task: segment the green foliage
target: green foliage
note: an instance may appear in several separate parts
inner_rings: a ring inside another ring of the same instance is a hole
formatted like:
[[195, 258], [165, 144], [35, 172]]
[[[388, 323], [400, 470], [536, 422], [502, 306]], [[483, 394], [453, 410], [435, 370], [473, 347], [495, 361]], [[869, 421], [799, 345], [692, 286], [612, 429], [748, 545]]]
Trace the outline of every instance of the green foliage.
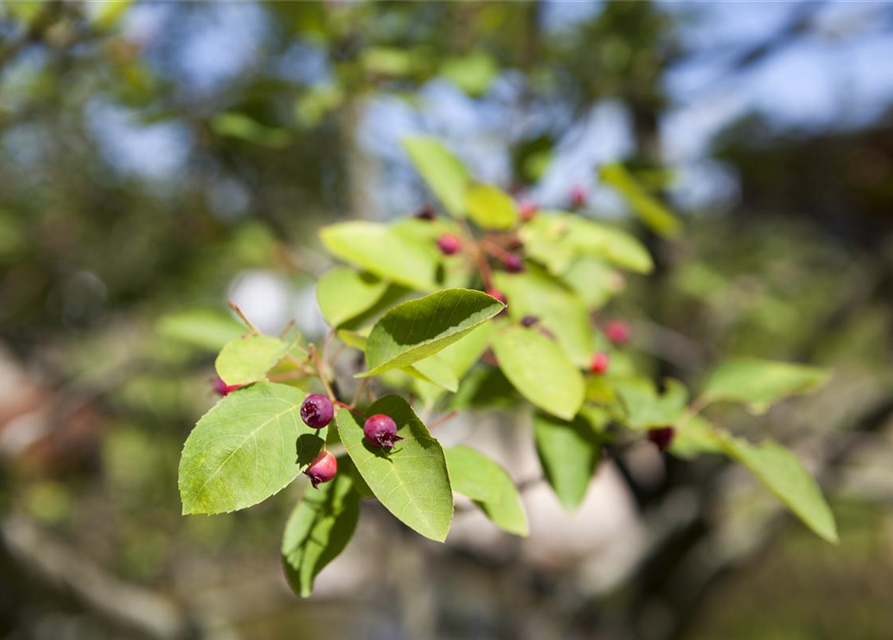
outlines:
[[492, 345], [502, 371], [518, 392], [534, 405], [546, 412], [563, 419], [572, 420], [582, 406], [585, 387], [583, 377], [559, 345], [535, 328], [528, 329], [518, 326], [509, 326], [503, 328], [494, 335]]
[[269, 370], [273, 368], [286, 354], [290, 348], [288, 344], [277, 338], [252, 333], [232, 340], [225, 345], [218, 356], [215, 364], [218, 375], [226, 384], [246, 384], [263, 379]]
[[451, 214], [458, 217], [465, 217], [465, 191], [471, 180], [463, 164], [436, 139], [422, 136], [404, 138], [403, 144], [410, 158], [429, 188]]
[[451, 484], [454, 491], [471, 498], [493, 523], [507, 532], [521, 536], [528, 535], [529, 529], [526, 515], [520, 495], [511, 478], [503, 468], [486, 456], [467, 446], [457, 446], [445, 450]]
[[743, 402], [753, 413], [762, 414], [775, 402], [791, 395], [811, 392], [824, 384], [828, 379], [828, 372], [821, 368], [789, 363], [769, 361], [751, 358], [742, 358], [722, 362], [709, 373], [702, 392], [703, 400], [709, 402], [724, 401]]
[[248, 507], [263, 501], [287, 486], [318, 452], [325, 437], [325, 430], [318, 431], [305, 426], [298, 413], [306, 394], [289, 386], [265, 382], [260, 382], [229, 394], [201, 418], [186, 441], [181, 457], [179, 472], [179, 485], [184, 514], [209, 514], [224, 513]]
[[586, 416], [581, 415], [570, 421], [562, 420], [538, 411], [534, 418], [534, 434], [537, 451], [545, 477], [564, 508], [569, 511], [576, 510], [585, 497], [589, 485], [601, 457], [601, 440], [592, 423]]
[[499, 69], [495, 60], [484, 51], [475, 51], [464, 56], [446, 58], [440, 66], [440, 73], [455, 84], [472, 97], [478, 97], [485, 93], [498, 73]]
[[156, 332], [163, 338], [187, 344], [208, 351], [219, 351], [226, 343], [243, 335], [247, 328], [229, 314], [221, 311], [197, 308], [199, 309], [188, 309], [163, 315], [156, 324]]
[[655, 198], [648, 193], [622, 165], [612, 164], [602, 168], [600, 172], [601, 179], [619, 191], [633, 211], [653, 230], [660, 235], [671, 238], [678, 236], [681, 230], [681, 223], [675, 215]]
[[322, 276], [317, 284], [317, 298], [320, 309], [329, 325], [336, 328], [364, 313], [374, 306], [386, 293], [389, 283], [369, 273], [359, 272], [346, 267], [336, 267]]
[[461, 289], [450, 289], [398, 305], [385, 314], [374, 326], [367, 342], [366, 359], [369, 370], [363, 377], [377, 375], [393, 369], [409, 366], [434, 354], [453, 343], [501, 311], [505, 306], [490, 296], [477, 291]]
[[445, 541], [453, 515], [452, 493], [443, 451], [439, 443], [433, 438], [407, 402], [398, 396], [390, 395], [378, 400], [366, 410], [366, 415], [383, 414], [390, 416], [398, 426], [397, 434], [403, 439], [390, 451], [373, 447], [364, 440], [362, 426], [348, 409], [340, 409], [336, 416], [340, 438], [357, 469], [375, 496], [394, 516], [422, 535], [436, 541]]
[[288, 518], [283, 537], [281, 552], [283, 564], [288, 581], [295, 594], [307, 598], [311, 593], [315, 577], [328, 564], [343, 551], [352, 536], [358, 522], [360, 494], [355, 490], [353, 476], [350, 472], [348, 459], [343, 457], [339, 461], [339, 473], [332, 482], [320, 485], [319, 490], [308, 488]]
[[466, 190], [464, 198], [465, 208], [470, 218], [483, 229], [508, 229], [514, 226], [518, 218], [518, 212], [513, 199], [500, 189], [490, 185], [479, 184], [471, 187]]
[[614, 387], [626, 410], [626, 425], [633, 430], [643, 430], [677, 424], [685, 414], [689, 396], [686, 388], [681, 382], [671, 379], [666, 380], [664, 393], [659, 395], [651, 379], [638, 377], [615, 379]]

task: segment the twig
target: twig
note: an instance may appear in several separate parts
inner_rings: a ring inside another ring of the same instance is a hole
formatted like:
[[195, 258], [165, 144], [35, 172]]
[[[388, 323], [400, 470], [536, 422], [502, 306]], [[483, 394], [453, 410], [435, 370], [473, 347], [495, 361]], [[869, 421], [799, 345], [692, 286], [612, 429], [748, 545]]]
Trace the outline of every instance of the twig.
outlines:
[[232, 300], [227, 301], [231, 308], [239, 317], [250, 329], [253, 333], [260, 334], [261, 333], [246, 316], [238, 305]]
[[357, 390], [351, 403], [349, 408], [354, 409], [357, 405], [368, 385], [370, 380], [369, 378], [365, 378]]
[[319, 377], [329, 398], [333, 403], [337, 402], [335, 395], [325, 374], [315, 345], [311, 343], [310, 346], [310, 356], [313, 362]]
[[294, 325], [295, 321], [292, 317], [288, 322], [286, 326], [281, 331], [278, 336], [280, 339], [283, 338]]
[[458, 414], [458, 410], [453, 410], [433, 421], [428, 427], [429, 431], [449, 421]]

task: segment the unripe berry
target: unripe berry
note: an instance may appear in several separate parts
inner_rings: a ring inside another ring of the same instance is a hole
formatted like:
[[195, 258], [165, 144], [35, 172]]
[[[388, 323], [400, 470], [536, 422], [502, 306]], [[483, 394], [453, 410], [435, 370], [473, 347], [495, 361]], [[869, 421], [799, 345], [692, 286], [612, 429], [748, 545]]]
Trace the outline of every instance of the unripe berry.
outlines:
[[631, 332], [629, 326], [623, 321], [616, 320], [608, 323], [605, 327], [605, 335], [610, 341], [616, 345], [620, 345], [625, 343], [628, 341]]
[[212, 382], [212, 389], [221, 396], [226, 396], [230, 393], [244, 386], [240, 384], [227, 385], [218, 375]]
[[441, 252], [445, 255], [452, 255], [458, 252], [461, 247], [461, 242], [459, 238], [453, 235], [447, 234], [442, 236], [437, 240], [437, 244]]
[[503, 304], [507, 304], [507, 299], [503, 293], [499, 290], [495, 288], [489, 288], [486, 292], [487, 294], [503, 303]]
[[660, 451], [665, 451], [670, 445], [675, 435], [675, 429], [671, 426], [649, 429], [647, 435], [648, 440], [654, 444]]
[[536, 215], [538, 211], [538, 207], [534, 202], [527, 200], [522, 200], [518, 205], [519, 216], [522, 222], [527, 222], [533, 219]]
[[586, 202], [586, 193], [584, 189], [581, 185], [576, 185], [572, 187], [570, 194], [571, 206], [575, 209], [582, 207]]
[[517, 254], [509, 253], [504, 256], [503, 263], [506, 269], [506, 270], [512, 273], [518, 273], [524, 271], [524, 264], [522, 259]]
[[610, 355], [604, 352], [598, 352], [592, 355], [590, 370], [593, 374], [600, 375], [607, 372], [610, 362]]
[[332, 403], [328, 397], [320, 394], [310, 394], [303, 402], [300, 412], [303, 422], [311, 428], [320, 429], [327, 426], [334, 417], [334, 408]]
[[337, 473], [338, 464], [336, 459], [329, 451], [321, 451], [304, 472], [309, 478], [314, 488], [317, 488], [319, 484], [331, 481]]
[[364, 425], [364, 435], [368, 443], [373, 446], [381, 448], [392, 448], [394, 443], [403, 439], [396, 435], [397, 431], [397, 426], [392, 418], [383, 414], [377, 414], [368, 418]]

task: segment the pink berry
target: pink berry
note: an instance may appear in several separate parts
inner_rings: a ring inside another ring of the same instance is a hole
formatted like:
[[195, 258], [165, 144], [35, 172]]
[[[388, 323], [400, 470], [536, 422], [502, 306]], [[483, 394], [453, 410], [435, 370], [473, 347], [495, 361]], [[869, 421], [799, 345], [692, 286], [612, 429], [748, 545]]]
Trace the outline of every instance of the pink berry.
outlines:
[[221, 396], [226, 396], [230, 393], [242, 387], [244, 385], [238, 384], [227, 385], [218, 375], [212, 382], [212, 389]]
[[512, 273], [518, 273], [524, 271], [524, 263], [519, 255], [512, 253], [505, 254], [503, 261], [503, 265], [505, 266], [506, 270]]
[[576, 209], [581, 207], [585, 204], [587, 199], [585, 189], [580, 185], [576, 185], [571, 188], [570, 197], [572, 207]]
[[533, 219], [538, 212], [538, 207], [534, 202], [527, 200], [523, 200], [517, 204], [520, 218], [522, 222], [527, 222]]
[[442, 236], [437, 240], [437, 244], [441, 252], [445, 255], [455, 255], [461, 248], [461, 242], [459, 238], [453, 235], [447, 234]]
[[607, 323], [604, 332], [607, 338], [616, 345], [620, 345], [626, 343], [630, 336], [631, 332], [628, 324], [622, 321], [616, 320]]
[[598, 352], [592, 355], [590, 370], [593, 374], [600, 375], [606, 373], [609, 367], [610, 362], [610, 358], [609, 354], [602, 352]]
[[320, 394], [310, 394], [303, 402], [300, 412], [302, 420], [311, 428], [320, 429], [328, 425], [334, 417], [334, 408], [329, 398]]
[[648, 430], [647, 435], [648, 440], [654, 444], [660, 451], [665, 451], [670, 445], [675, 435], [675, 429], [670, 426], [665, 427], [655, 428]]
[[317, 488], [319, 484], [331, 481], [337, 473], [338, 464], [336, 459], [329, 451], [321, 451], [304, 472], [310, 479], [313, 487]]
[[503, 304], [507, 304], [507, 299], [505, 295], [499, 290], [495, 288], [489, 288], [486, 292], [487, 294], [503, 303]]
[[389, 416], [382, 414], [377, 414], [368, 418], [364, 425], [364, 435], [368, 443], [373, 446], [380, 448], [392, 448], [394, 443], [403, 439], [396, 435], [397, 431], [397, 426], [393, 419]]

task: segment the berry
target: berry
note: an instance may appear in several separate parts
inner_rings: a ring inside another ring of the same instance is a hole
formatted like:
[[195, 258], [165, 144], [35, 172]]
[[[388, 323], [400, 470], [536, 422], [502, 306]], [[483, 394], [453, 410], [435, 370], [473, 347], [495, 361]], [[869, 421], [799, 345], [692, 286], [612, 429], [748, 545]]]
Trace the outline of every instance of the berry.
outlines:
[[604, 352], [598, 352], [592, 355], [590, 370], [593, 374], [600, 375], [607, 372], [610, 362], [610, 355]]
[[660, 451], [665, 451], [670, 445], [675, 435], [675, 429], [671, 426], [649, 429], [647, 435], [648, 440], [654, 444]]
[[426, 205], [415, 212], [414, 216], [419, 219], [427, 221], [432, 221], [437, 218], [437, 214], [434, 208], [429, 205]]
[[534, 202], [527, 200], [523, 200], [517, 204], [520, 218], [522, 222], [527, 222], [533, 219], [538, 212], [538, 207]]
[[486, 292], [487, 294], [503, 303], [503, 304], [507, 304], [507, 299], [503, 293], [499, 290], [494, 288], [489, 288]]
[[631, 331], [627, 323], [617, 320], [607, 323], [604, 331], [607, 338], [616, 345], [620, 345], [626, 343], [630, 336]]
[[570, 198], [572, 207], [576, 209], [581, 207], [585, 204], [587, 199], [585, 189], [580, 185], [576, 185], [572, 187], [570, 194]]
[[512, 273], [518, 273], [524, 271], [524, 264], [522, 259], [517, 254], [509, 253], [504, 256], [503, 265], [505, 266], [506, 270]]
[[321, 451], [304, 472], [310, 479], [313, 487], [317, 488], [318, 484], [331, 481], [337, 473], [338, 464], [336, 459], [329, 451]]
[[333, 418], [334, 414], [334, 408], [332, 403], [328, 397], [320, 394], [310, 394], [304, 401], [301, 407], [300, 414], [304, 423], [311, 428], [320, 429], [327, 426]]
[[364, 425], [364, 435], [367, 441], [373, 446], [381, 448], [392, 448], [394, 443], [403, 439], [396, 435], [397, 429], [396, 424], [392, 418], [383, 414], [376, 414], [367, 419]]
[[212, 382], [212, 389], [221, 396], [225, 396], [234, 391], [244, 386], [240, 384], [227, 385], [218, 375]]
[[461, 242], [459, 238], [453, 235], [448, 234], [442, 236], [437, 240], [437, 244], [441, 252], [445, 255], [452, 255], [458, 252], [461, 247]]
[[539, 318], [531, 315], [526, 315], [521, 320], [521, 325], [527, 328], [531, 327], [535, 325], [539, 322]]

